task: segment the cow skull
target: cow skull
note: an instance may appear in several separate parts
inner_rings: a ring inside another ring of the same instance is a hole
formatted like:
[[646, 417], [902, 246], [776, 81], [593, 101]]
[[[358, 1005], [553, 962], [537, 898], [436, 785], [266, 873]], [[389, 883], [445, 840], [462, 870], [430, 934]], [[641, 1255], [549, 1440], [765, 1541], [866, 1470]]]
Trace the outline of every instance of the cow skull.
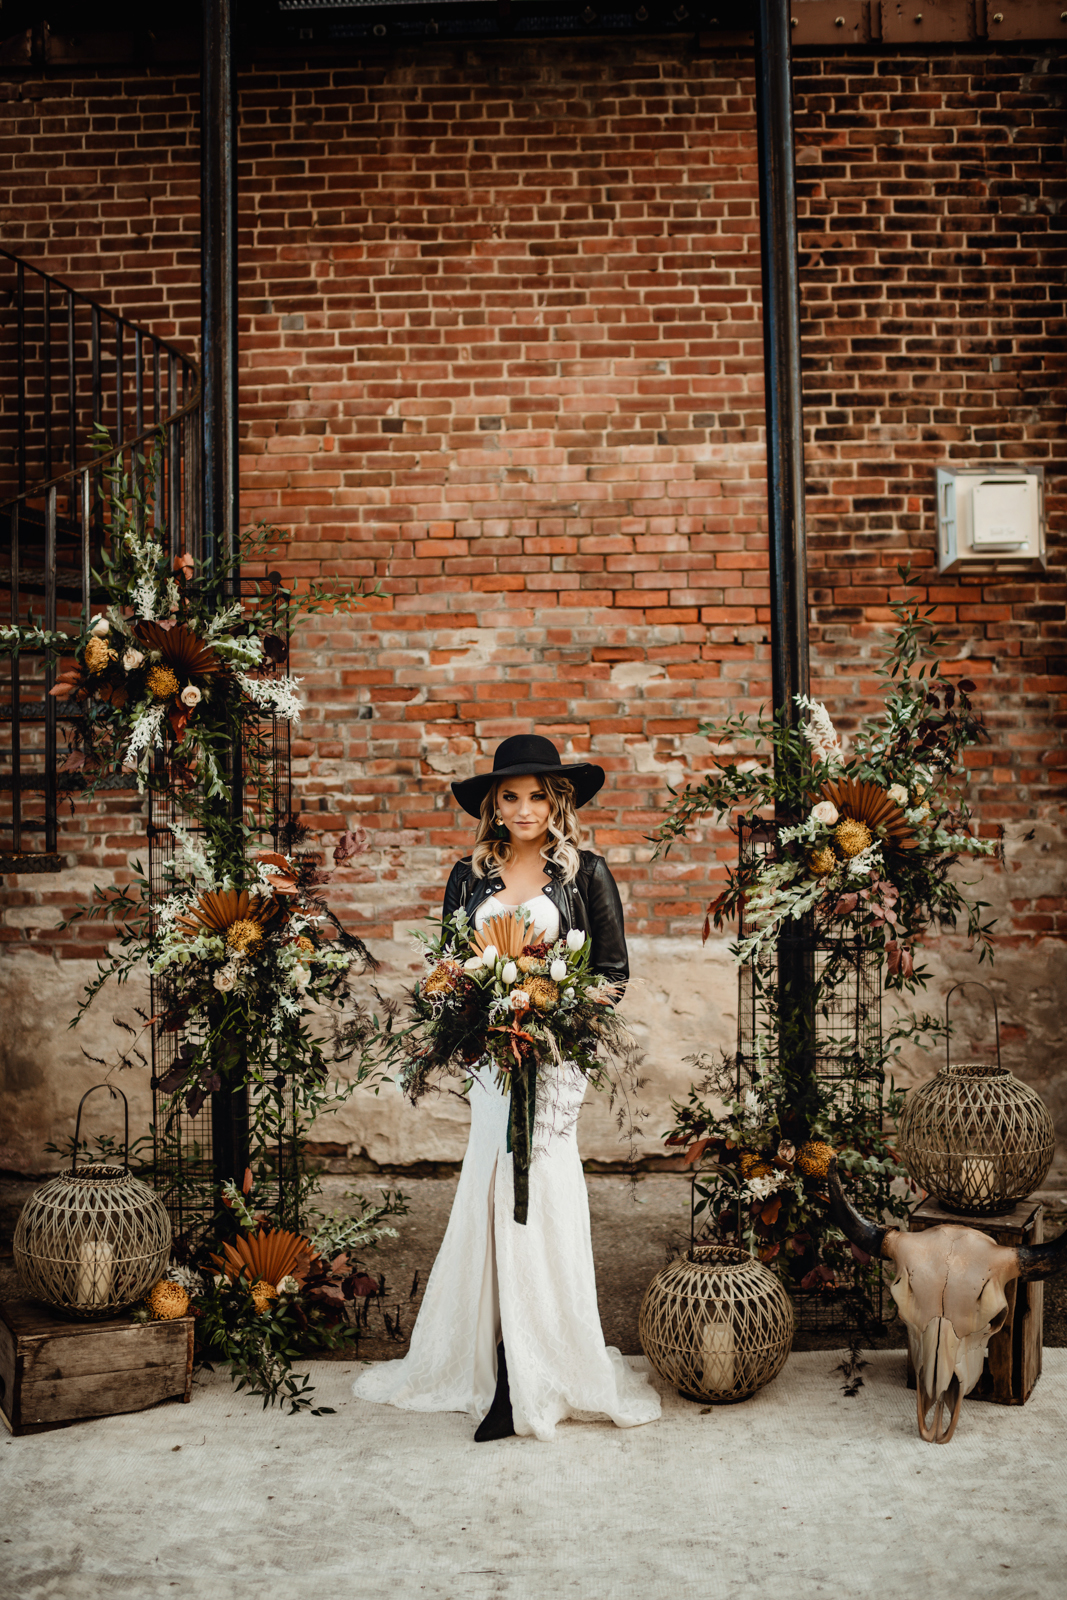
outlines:
[[1067, 1232], [1053, 1244], [1024, 1247], [999, 1246], [986, 1234], [966, 1226], [946, 1225], [915, 1233], [879, 1227], [861, 1216], [846, 1199], [834, 1162], [830, 1177], [830, 1219], [857, 1248], [892, 1261], [898, 1270], [891, 1292], [908, 1330], [909, 1347], [916, 1374], [918, 1428], [926, 1442], [948, 1443], [956, 1429], [963, 1398], [979, 1380], [990, 1340], [1002, 1327], [1008, 1312], [1006, 1285], [1013, 1280], [1044, 1277], [1067, 1265]]

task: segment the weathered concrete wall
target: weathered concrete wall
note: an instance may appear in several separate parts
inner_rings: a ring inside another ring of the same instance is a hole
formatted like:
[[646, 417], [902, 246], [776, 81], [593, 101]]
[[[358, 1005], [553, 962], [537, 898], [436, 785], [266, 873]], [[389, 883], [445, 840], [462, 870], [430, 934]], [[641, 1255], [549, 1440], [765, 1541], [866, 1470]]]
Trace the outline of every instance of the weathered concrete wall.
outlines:
[[[112, 1061], [125, 1039], [111, 1020], [115, 1014], [136, 1023], [135, 1008], [146, 1000], [136, 986], [106, 994], [73, 1033], [67, 1025], [94, 965], [17, 950], [0, 964], [0, 1167], [17, 1172], [48, 1171], [59, 1163], [43, 1147], [72, 1135], [78, 1098], [104, 1071], [85, 1054]], [[641, 1154], [656, 1154], [670, 1118], [670, 1099], [684, 1096], [692, 1074], [684, 1058], [702, 1051], [733, 1051], [737, 1025], [736, 978], [726, 938], [717, 938], [702, 950], [696, 926], [690, 939], [634, 937], [630, 942], [633, 977], [623, 1008], [646, 1055], [645, 1084], [640, 1098]], [[994, 966], [978, 966], [961, 938], [933, 941], [927, 956], [932, 981], [911, 1008], [939, 1012], [950, 984], [975, 977], [992, 986], [1000, 1008], [1004, 1062], [1041, 1092], [1064, 1134], [1067, 1129], [1067, 946], [1055, 939], [1023, 939], [1007, 932], [998, 942]], [[347, 1156], [390, 1166], [457, 1160], [463, 1155], [469, 1113], [462, 1099], [444, 1092], [413, 1109], [396, 1089], [386, 1086], [378, 1095], [359, 1089], [343, 1109], [321, 1120], [314, 1136], [344, 1147]], [[1010, 827], [1004, 867], [966, 872], [1007, 928], [1013, 903], [1063, 894], [1067, 857], [1051, 825]], [[969, 988], [960, 998], [955, 1059], [992, 1058], [993, 1042], [988, 1004], [979, 990]], [[580, 1145], [587, 1160], [623, 1161], [627, 1152], [604, 1096], [590, 1096], [583, 1114]], [[385, 992], [400, 994], [423, 970], [405, 924], [395, 925], [392, 939], [374, 943], [383, 968], [376, 981]], [[147, 1068], [118, 1076], [131, 1101], [131, 1126], [135, 1137], [146, 1130], [151, 1112]], [[911, 1054], [897, 1077], [911, 1085], [935, 1071], [941, 1057]], [[98, 1096], [86, 1126], [119, 1132], [120, 1109]], [[886, 996], [884, 1018], [905, 1002]]]

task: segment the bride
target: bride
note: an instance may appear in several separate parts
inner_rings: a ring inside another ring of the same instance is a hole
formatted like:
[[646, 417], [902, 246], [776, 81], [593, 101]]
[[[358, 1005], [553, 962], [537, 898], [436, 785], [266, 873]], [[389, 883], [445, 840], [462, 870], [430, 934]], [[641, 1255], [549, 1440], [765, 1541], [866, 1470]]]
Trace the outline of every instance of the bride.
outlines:
[[[630, 1371], [617, 1349], [605, 1347], [598, 1311], [587, 1196], [575, 1131], [587, 1080], [567, 1063], [539, 1076], [526, 1224], [514, 1221], [514, 1167], [508, 1149], [509, 1098], [485, 1058], [473, 1069], [469, 1141], [447, 1229], [404, 1359], [366, 1368], [353, 1385], [356, 1396], [418, 1411], [465, 1411], [480, 1421], [474, 1439], [483, 1441], [521, 1434], [548, 1440], [562, 1418], [609, 1419], [623, 1427], [654, 1421], [660, 1414], [659, 1398], [643, 1374]], [[500, 743], [491, 772], [451, 785], [462, 808], [479, 821], [473, 851], [453, 867], [444, 896], [445, 917], [462, 907], [477, 926], [522, 907], [532, 924], [531, 938], [553, 942], [577, 927], [592, 937], [591, 967], [621, 988], [629, 974], [620, 897], [604, 858], [580, 849], [577, 809], [589, 801], [605, 782], [603, 768], [585, 763], [564, 767], [555, 746], [543, 736], [517, 735]]]

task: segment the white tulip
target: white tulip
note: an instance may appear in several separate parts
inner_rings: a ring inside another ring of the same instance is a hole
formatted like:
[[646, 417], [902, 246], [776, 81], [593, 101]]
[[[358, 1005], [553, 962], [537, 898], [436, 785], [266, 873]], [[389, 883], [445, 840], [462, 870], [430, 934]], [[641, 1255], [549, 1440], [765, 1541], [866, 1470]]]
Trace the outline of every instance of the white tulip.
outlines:
[[566, 962], [561, 958], [557, 958], [551, 963], [550, 970], [550, 976], [557, 983], [561, 982], [566, 978], [568, 970]]
[[510, 985], [514, 983], [518, 975], [518, 969], [515, 962], [509, 960], [504, 964], [501, 974], [501, 978], [505, 985]]
[[566, 935], [566, 942], [568, 950], [575, 952], [579, 951], [584, 945], [586, 936], [583, 930], [575, 928], [571, 928]]
[[464, 962], [464, 971], [470, 973], [474, 972], [482, 968], [483, 964], [483, 959], [481, 955], [476, 954]]
[[481, 958], [484, 965], [488, 967], [494, 966], [498, 959], [498, 951], [494, 945], [489, 944], [484, 947]]

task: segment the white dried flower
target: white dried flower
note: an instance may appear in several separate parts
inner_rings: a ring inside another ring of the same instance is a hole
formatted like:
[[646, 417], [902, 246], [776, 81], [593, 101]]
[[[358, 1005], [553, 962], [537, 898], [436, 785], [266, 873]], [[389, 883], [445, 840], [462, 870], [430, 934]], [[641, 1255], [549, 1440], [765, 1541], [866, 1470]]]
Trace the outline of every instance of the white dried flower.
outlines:
[[122, 665], [127, 672], [131, 672], [136, 670], [142, 666], [144, 661], [144, 653], [132, 648], [126, 650], [122, 658]]
[[810, 815], [812, 819], [827, 826], [835, 826], [839, 819], [839, 813], [837, 808], [830, 800], [824, 800], [813, 806]]
[[906, 787], [900, 784], [893, 784], [888, 788], [887, 793], [888, 798], [900, 806], [905, 806], [908, 801], [908, 793]]
[[183, 705], [190, 709], [194, 709], [201, 701], [203, 697], [201, 691], [194, 684], [188, 684], [181, 691], [179, 697]]
[[745, 1089], [743, 1097], [743, 1114], [746, 1121], [760, 1121], [764, 1111], [764, 1104], [760, 1096], [751, 1089]]
[[750, 1178], [746, 1185], [746, 1191], [752, 1199], [759, 1201], [765, 1200], [775, 1193], [779, 1185], [777, 1177], [768, 1175]]
[[504, 984], [510, 985], [515, 982], [518, 975], [518, 968], [515, 962], [509, 960], [504, 965], [501, 972], [501, 978]]
[[823, 703], [813, 701], [807, 696], [797, 695], [796, 700], [798, 705], [809, 712], [809, 718], [801, 727], [802, 734], [818, 761], [830, 763], [843, 763], [843, 753], [841, 740]]
[[298, 1280], [290, 1274], [286, 1274], [277, 1285], [279, 1294], [289, 1296], [300, 1293], [300, 1286]]
[[91, 635], [98, 637], [104, 637], [110, 632], [110, 623], [108, 617], [99, 614], [91, 623], [89, 631]]
[[566, 962], [561, 958], [557, 958], [551, 963], [550, 970], [550, 976], [557, 983], [561, 982], [566, 978], [568, 970]]
[[583, 930], [576, 928], [571, 928], [566, 935], [566, 944], [569, 951], [574, 952], [581, 950], [585, 943], [585, 934]]

